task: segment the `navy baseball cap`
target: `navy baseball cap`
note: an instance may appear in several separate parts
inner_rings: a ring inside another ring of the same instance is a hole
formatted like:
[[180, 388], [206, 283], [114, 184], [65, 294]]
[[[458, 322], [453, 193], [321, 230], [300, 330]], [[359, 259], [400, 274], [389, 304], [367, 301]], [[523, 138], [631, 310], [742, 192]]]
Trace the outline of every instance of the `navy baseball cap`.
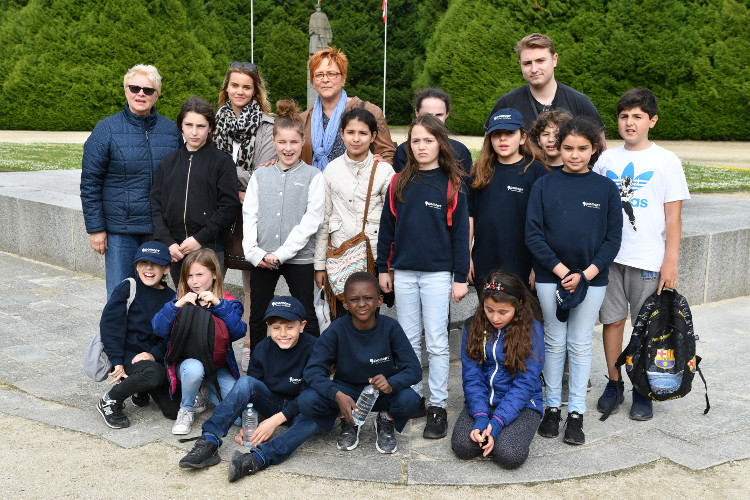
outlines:
[[291, 321], [303, 321], [306, 317], [306, 312], [303, 306], [299, 300], [290, 296], [281, 296], [271, 300], [266, 310], [265, 316], [263, 320], [266, 321], [272, 317], [279, 317]]
[[496, 130], [500, 130], [515, 131], [524, 126], [524, 120], [522, 114], [514, 108], [503, 108], [495, 112], [489, 119], [489, 127], [484, 135], [488, 135]]
[[585, 299], [589, 285], [589, 282], [581, 270], [576, 269], [568, 272], [565, 277], [575, 273], [581, 274], [581, 278], [575, 290], [571, 293], [563, 288], [562, 284], [558, 283], [555, 296], [557, 304], [556, 315], [559, 322], [567, 322], [570, 310], [574, 308], [581, 303]]
[[141, 261], [149, 261], [155, 264], [164, 266], [171, 264], [171, 255], [167, 246], [161, 242], [153, 241], [142, 244], [136, 252], [133, 264], [136, 264]]

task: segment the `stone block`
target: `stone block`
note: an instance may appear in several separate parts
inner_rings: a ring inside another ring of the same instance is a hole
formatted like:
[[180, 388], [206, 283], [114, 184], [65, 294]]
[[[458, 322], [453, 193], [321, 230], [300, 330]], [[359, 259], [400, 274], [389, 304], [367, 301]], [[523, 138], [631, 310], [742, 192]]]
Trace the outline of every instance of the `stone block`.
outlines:
[[25, 257], [60, 266], [72, 270], [75, 262], [72, 245], [73, 236], [72, 231], [72, 210], [42, 203], [19, 200], [19, 225], [23, 229], [20, 235], [20, 253]]
[[714, 447], [708, 447], [698, 446], [682, 439], [678, 439], [658, 431], [652, 431], [626, 438], [628, 442], [641, 449], [646, 449], [659, 454], [663, 457], [692, 470], [701, 470], [730, 460], [730, 458]]
[[712, 234], [710, 239], [711, 243], [707, 273], [706, 294], [706, 302], [712, 302], [740, 296], [750, 294], [748, 275], [748, 263], [750, 259], [750, 230], [744, 229]]
[[705, 297], [707, 258], [710, 236], [706, 234], [701, 235], [683, 236], [680, 247], [680, 253], [678, 273], [678, 292], [685, 296], [691, 306], [705, 303]]
[[20, 235], [18, 199], [0, 194], [0, 213], [3, 215], [0, 218], [0, 234], [3, 236], [0, 239], [0, 251], [3, 251], [15, 254], [20, 254], [20, 245], [19, 247]]

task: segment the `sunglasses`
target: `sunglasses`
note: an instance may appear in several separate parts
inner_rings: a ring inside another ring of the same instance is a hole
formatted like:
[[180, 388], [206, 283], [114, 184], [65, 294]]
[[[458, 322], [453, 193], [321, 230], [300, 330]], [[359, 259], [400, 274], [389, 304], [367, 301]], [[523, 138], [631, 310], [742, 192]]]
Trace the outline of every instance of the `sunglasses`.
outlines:
[[233, 62], [231, 63], [230, 64], [230, 68], [233, 67], [238, 67], [245, 68], [252, 72], [256, 72], [257, 70], [257, 65], [253, 64], [254, 63], [240, 62]]
[[144, 87], [133, 85], [128, 85], [128, 88], [132, 94], [138, 94], [142, 91], [146, 96], [150, 96], [153, 95], [156, 90], [155, 88], [148, 87]]

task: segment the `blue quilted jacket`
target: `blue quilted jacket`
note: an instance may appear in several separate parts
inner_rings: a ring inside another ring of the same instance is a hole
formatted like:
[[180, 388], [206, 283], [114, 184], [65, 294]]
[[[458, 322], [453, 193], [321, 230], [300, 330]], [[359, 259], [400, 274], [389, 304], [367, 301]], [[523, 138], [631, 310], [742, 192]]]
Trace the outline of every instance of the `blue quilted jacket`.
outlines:
[[544, 345], [542, 324], [535, 320], [531, 331], [532, 345], [532, 354], [525, 360], [526, 370], [511, 376], [504, 365], [505, 357], [503, 346], [503, 336], [505, 329], [492, 332], [487, 339], [484, 352], [485, 360], [482, 364], [468, 357], [466, 349], [471, 318], [464, 324], [461, 351], [463, 390], [468, 412], [475, 420], [475, 429], [485, 430], [488, 423], [492, 423], [492, 434], [495, 439], [502, 428], [513, 422], [525, 407], [542, 414], [543, 408], [541, 374], [544, 363]]
[[156, 113], [154, 107], [148, 116], [134, 115], [126, 104], [123, 110], [99, 121], [84, 145], [80, 191], [87, 234], [105, 230], [110, 233], [131, 234], [153, 234], [150, 199], [150, 194], [154, 175], [162, 158], [182, 145], [181, 134], [173, 121]]

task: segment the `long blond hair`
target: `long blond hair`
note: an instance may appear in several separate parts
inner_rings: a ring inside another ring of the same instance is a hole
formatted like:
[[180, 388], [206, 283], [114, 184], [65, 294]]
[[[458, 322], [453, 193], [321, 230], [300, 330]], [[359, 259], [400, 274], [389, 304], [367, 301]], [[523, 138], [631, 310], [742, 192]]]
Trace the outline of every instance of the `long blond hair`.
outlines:
[[184, 258], [180, 274], [177, 293], [178, 300], [191, 291], [187, 283], [190, 269], [195, 262], [207, 268], [215, 277], [211, 290], [210, 290], [217, 298], [222, 299], [224, 295], [223, 275], [217, 255], [211, 248], [203, 248], [190, 253]]

